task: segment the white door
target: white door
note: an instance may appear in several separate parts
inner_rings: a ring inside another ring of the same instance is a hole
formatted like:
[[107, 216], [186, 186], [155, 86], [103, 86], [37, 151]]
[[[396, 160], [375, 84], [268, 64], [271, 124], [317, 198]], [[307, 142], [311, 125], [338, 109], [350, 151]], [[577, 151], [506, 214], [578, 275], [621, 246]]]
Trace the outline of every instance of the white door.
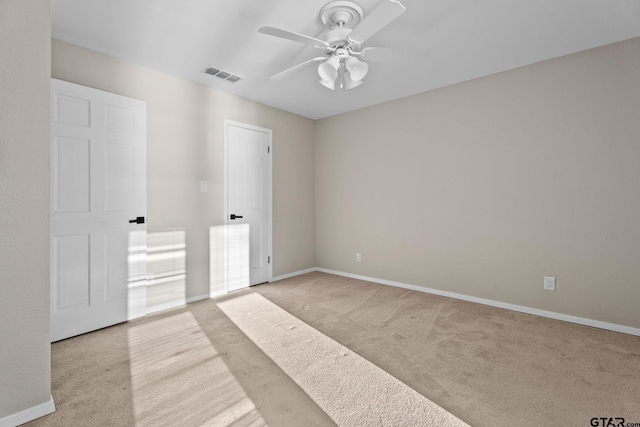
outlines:
[[146, 303], [146, 219], [146, 106], [145, 102], [59, 80], [52, 79], [51, 112], [51, 340], [55, 341], [119, 323], [144, 314]]
[[271, 130], [225, 120], [226, 184], [226, 250], [227, 290], [232, 291], [252, 285], [268, 282], [271, 278], [271, 141], [272, 135]]

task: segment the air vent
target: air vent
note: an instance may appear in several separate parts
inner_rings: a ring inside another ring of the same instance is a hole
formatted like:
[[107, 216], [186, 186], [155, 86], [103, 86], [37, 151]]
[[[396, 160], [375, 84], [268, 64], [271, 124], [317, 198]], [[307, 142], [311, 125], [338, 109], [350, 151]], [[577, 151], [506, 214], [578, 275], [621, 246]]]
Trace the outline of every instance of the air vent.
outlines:
[[221, 79], [231, 83], [235, 83], [241, 80], [243, 78], [241, 77], [212, 67], [208, 67], [203, 70], [204, 74], [205, 73]]

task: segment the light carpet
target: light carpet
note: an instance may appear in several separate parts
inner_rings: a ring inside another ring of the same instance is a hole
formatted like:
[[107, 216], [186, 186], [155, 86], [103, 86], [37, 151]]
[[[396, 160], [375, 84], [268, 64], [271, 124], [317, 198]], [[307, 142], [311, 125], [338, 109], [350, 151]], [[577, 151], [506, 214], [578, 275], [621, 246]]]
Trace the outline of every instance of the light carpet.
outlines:
[[[439, 425], [438, 414], [474, 426], [591, 426], [591, 418], [625, 418], [626, 423], [640, 423], [640, 337], [582, 326], [457, 300], [316, 272], [171, 310], [52, 344], [52, 392], [57, 412], [32, 422], [28, 426], [259, 426], [285, 427], [351, 425], [384, 425], [384, 418], [366, 419], [382, 407], [381, 414], [403, 417], [403, 402], [414, 399], [410, 413], [400, 424]], [[401, 404], [392, 405], [398, 392], [402, 395]], [[352, 373], [365, 365], [361, 378]], [[370, 401], [361, 397], [376, 389]]]
[[217, 304], [228, 318], [291, 378], [340, 426], [418, 426], [422, 425], [460, 427], [468, 425], [370, 362], [296, 318], [258, 294], [252, 293]]

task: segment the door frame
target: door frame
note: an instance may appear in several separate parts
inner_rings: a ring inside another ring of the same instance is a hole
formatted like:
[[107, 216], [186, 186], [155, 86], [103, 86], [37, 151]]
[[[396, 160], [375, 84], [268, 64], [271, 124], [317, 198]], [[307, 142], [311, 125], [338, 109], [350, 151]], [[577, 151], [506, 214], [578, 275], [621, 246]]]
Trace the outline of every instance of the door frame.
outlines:
[[272, 282], [274, 257], [273, 254], [273, 188], [272, 183], [273, 173], [273, 145], [272, 130], [270, 129], [231, 120], [224, 119], [224, 224], [225, 228], [224, 239], [224, 279], [225, 293], [228, 293], [228, 286], [229, 280], [228, 269], [229, 265], [228, 260], [228, 245], [226, 227], [230, 225], [228, 199], [228, 176], [229, 168], [228, 164], [229, 148], [228, 130], [229, 126], [239, 127], [267, 134], [268, 139], [269, 153], [267, 164], [268, 169], [267, 174], [267, 192], [268, 202], [267, 211], [268, 215], [267, 228], [268, 249], [270, 261], [267, 266], [268, 276], [268, 283]]

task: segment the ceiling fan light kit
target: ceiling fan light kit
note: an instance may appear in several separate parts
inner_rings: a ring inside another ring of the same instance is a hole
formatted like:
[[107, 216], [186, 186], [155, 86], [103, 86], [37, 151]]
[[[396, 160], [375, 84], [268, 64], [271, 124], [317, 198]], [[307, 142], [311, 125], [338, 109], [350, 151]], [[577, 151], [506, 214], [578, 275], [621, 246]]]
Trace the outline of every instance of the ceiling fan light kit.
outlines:
[[337, 77], [339, 68], [341, 64], [339, 58], [335, 56], [332, 56], [318, 66], [318, 73], [322, 80], [329, 81], [334, 81]]
[[319, 83], [332, 90], [338, 89], [347, 90], [360, 86], [369, 69], [367, 61], [420, 64], [426, 61], [427, 55], [422, 52], [414, 52], [372, 47], [361, 48], [364, 42], [405, 12], [405, 8], [398, 0], [383, 0], [380, 4], [366, 16], [360, 6], [350, 1], [333, 1], [325, 5], [320, 12], [320, 19], [329, 29], [324, 40], [272, 27], [263, 27], [258, 30], [260, 33], [308, 44], [323, 50], [325, 56], [311, 59], [281, 72], [271, 77], [274, 80], [279, 80], [313, 63], [320, 62], [317, 69], [320, 78]]
[[328, 89], [335, 90], [335, 80], [332, 80], [334, 81], [320, 79], [318, 82], [323, 86], [327, 87]]
[[351, 57], [346, 60], [345, 65], [350, 74], [352, 80], [356, 81], [360, 81], [366, 76], [369, 67], [367, 63], [359, 60], [355, 57]]

